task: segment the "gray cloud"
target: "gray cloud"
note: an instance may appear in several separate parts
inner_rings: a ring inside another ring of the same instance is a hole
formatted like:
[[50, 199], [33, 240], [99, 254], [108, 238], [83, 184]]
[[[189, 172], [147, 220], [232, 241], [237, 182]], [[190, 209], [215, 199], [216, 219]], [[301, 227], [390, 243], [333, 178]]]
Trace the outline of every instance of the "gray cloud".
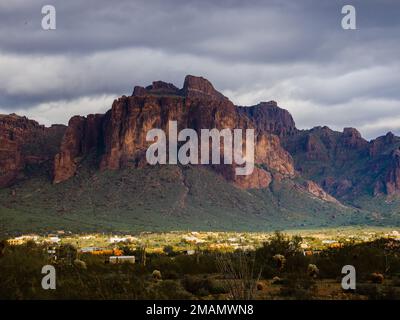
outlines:
[[0, 3], [0, 111], [24, 113], [45, 123], [64, 122], [73, 113], [99, 112], [108, 108], [111, 98], [130, 93], [134, 84], [146, 85], [152, 81], [161, 79], [181, 85], [185, 74], [197, 74], [208, 78], [237, 104], [252, 104], [262, 100], [274, 99], [292, 112], [300, 128], [326, 124], [338, 129], [349, 125], [358, 127], [368, 139], [389, 130], [400, 133], [400, 92], [397, 85], [400, 81], [399, 43], [400, 25], [400, 1], [353, 0], [352, 4], [356, 7], [358, 31], [345, 31], [340, 28], [341, 7], [348, 2], [329, 0], [314, 1], [310, 0], [293, 1], [285, 0], [258, 1], [164, 0], [124, 0], [116, 2], [105, 0], [68, 1], [60, 0], [50, 1], [57, 8], [57, 30], [48, 32], [41, 30], [41, 7], [50, 2], [46, 0], [15, 0], [10, 3]]

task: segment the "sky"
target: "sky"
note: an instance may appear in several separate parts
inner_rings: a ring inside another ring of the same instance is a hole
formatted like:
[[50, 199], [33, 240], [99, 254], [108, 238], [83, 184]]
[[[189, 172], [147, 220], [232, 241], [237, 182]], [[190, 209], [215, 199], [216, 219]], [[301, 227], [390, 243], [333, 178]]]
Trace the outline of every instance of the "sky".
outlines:
[[[0, 0], [0, 113], [16, 113], [36, 120], [43, 124], [67, 123], [70, 117], [77, 114], [102, 113], [110, 108], [113, 100], [122, 95], [130, 95], [135, 84], [145, 86], [156, 80], [163, 80], [181, 87], [186, 74], [202, 76], [210, 80], [216, 88], [238, 105], [254, 105], [261, 101], [275, 100], [292, 114], [299, 129], [326, 125], [340, 132], [345, 127], [356, 127], [366, 139], [371, 139], [391, 131], [400, 136], [400, 1], [396, 0], [246, 0], [121, 0], [117, 1], [103, 0]], [[56, 30], [44, 31], [41, 26], [43, 5], [52, 4], [56, 10]], [[347, 3], [356, 8], [356, 30], [344, 30], [341, 25], [342, 8]]]

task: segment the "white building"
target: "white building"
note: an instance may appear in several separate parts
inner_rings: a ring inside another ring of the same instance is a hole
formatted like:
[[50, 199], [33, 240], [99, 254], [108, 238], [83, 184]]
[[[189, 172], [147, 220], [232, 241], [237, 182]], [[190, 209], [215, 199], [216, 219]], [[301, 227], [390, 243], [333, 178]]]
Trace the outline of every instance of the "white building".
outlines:
[[84, 247], [85, 248], [81, 248], [79, 251], [82, 253], [88, 253], [90, 252], [103, 250], [102, 248], [98, 247]]
[[323, 240], [322, 243], [325, 244], [333, 244], [339, 242], [335, 240]]
[[116, 264], [125, 263], [135, 264], [135, 256], [110, 256], [109, 258], [109, 262], [112, 264]]
[[57, 243], [58, 243], [62, 240], [57, 236], [51, 236], [53, 237], [49, 237], [47, 240], [47, 242], [54, 243], [52, 244]]
[[109, 240], [110, 243], [114, 243], [125, 242], [129, 239], [125, 237], [120, 237], [114, 236], [116, 237], [111, 237]]

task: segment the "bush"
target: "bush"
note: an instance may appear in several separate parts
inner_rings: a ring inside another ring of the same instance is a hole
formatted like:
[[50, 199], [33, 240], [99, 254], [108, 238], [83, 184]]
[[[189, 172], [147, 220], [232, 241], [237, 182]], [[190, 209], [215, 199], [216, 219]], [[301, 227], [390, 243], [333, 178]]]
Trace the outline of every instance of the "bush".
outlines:
[[163, 251], [166, 255], [171, 256], [174, 254], [174, 250], [172, 246], [168, 245], [166, 246], [164, 246]]
[[4, 256], [6, 248], [7, 243], [6, 240], [1, 240], [0, 243], [0, 259], [3, 255]]
[[161, 272], [159, 270], [155, 270], [152, 272], [152, 276], [154, 280], [160, 280], [162, 279]]
[[316, 288], [315, 281], [307, 277], [299, 277], [296, 275], [290, 275], [283, 283], [282, 289], [281, 287], [280, 292], [281, 296], [290, 297], [299, 300], [307, 300], [312, 299], [315, 294]]
[[315, 278], [319, 275], [319, 271], [318, 267], [314, 264], [309, 264], [307, 268], [307, 273], [310, 277]]
[[282, 284], [285, 282], [279, 277], [275, 276], [272, 280], [272, 284], [277, 285]]
[[227, 290], [223, 286], [219, 285], [215, 279], [210, 278], [206, 276], [201, 277], [199, 276], [186, 275], [182, 281], [183, 287], [189, 292], [196, 295], [201, 296], [205, 296], [211, 294], [220, 294], [227, 293]]
[[171, 280], [165, 280], [157, 283], [151, 290], [150, 295], [147, 299], [168, 300], [188, 300], [193, 299], [193, 296], [182, 287], [177, 281]]
[[290, 238], [284, 234], [277, 231], [272, 238], [268, 242], [264, 242], [262, 247], [256, 250], [256, 268], [262, 270], [262, 276], [265, 278], [270, 278], [277, 274], [275, 273], [281, 271], [285, 268], [298, 269], [297, 266], [290, 266], [288, 262], [293, 257], [302, 255], [300, 245], [303, 238], [296, 236]]
[[85, 262], [81, 260], [77, 259], [75, 259], [73, 263], [74, 263], [74, 264], [77, 268], [86, 270], [87, 268], [87, 266]]
[[167, 270], [163, 272], [163, 277], [164, 279], [175, 280], [179, 279], [179, 275], [176, 271], [172, 270]]
[[384, 276], [382, 274], [378, 273], [373, 273], [370, 275], [370, 279], [373, 283], [378, 284], [382, 284], [384, 280]]
[[358, 284], [356, 289], [356, 293], [366, 296], [371, 300], [400, 300], [400, 291], [398, 288], [386, 286], [378, 284]]

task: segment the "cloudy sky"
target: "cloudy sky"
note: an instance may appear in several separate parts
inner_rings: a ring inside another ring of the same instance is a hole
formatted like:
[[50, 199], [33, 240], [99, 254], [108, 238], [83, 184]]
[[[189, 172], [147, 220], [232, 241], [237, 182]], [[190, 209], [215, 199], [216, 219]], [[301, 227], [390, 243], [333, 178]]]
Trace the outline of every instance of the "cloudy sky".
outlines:
[[[236, 104], [249, 105], [263, 101], [274, 100], [292, 113], [299, 128], [308, 128], [319, 125], [327, 125], [339, 131], [348, 126], [357, 127], [366, 138], [374, 138], [390, 130], [400, 136], [400, 1], [396, 0], [253, 0], [122, 0], [118, 1], [102, 0], [0, 0], [0, 113], [16, 113], [27, 116], [47, 125], [54, 123], [66, 123], [72, 115], [107, 111], [118, 96], [131, 94], [134, 85], [148, 85], [154, 80], [163, 80], [181, 87], [185, 74], [201, 75], [207, 78]], [[50, 3], [56, 7], [57, 30], [44, 32], [41, 27], [41, 7]], [[343, 30], [341, 26], [341, 7], [350, 3], [356, 8], [357, 30]]]

